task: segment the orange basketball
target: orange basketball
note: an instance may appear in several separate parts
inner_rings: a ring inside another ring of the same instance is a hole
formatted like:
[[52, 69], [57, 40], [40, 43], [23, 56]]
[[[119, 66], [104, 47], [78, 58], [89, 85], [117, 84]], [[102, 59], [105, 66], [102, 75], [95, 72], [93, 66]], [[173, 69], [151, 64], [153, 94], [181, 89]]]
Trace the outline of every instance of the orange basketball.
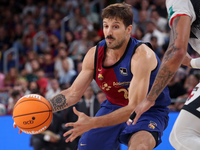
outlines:
[[53, 114], [52, 109], [49, 103], [45, 98], [40, 95], [36, 94], [31, 94], [23, 96], [21, 99], [20, 98], [17, 102], [14, 107], [13, 113], [13, 117], [14, 121], [19, 129], [21, 129], [24, 133], [31, 134], [37, 134], [42, 132], [47, 129], [50, 124], [52, 120]]

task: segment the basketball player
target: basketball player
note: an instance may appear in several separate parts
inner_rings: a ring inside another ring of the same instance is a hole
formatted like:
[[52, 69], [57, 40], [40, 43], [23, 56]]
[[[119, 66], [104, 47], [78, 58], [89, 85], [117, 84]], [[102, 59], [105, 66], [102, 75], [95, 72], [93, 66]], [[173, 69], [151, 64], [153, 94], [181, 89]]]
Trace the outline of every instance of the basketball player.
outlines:
[[167, 106], [171, 103], [168, 88], [164, 88], [153, 107], [148, 111], [142, 115], [140, 119], [136, 125], [127, 125], [126, 122], [136, 105], [144, 99], [152, 85], [160, 65], [160, 61], [159, 59], [151, 48], [150, 44], [139, 41], [130, 36], [132, 29], [133, 15], [132, 10], [130, 5], [123, 3], [118, 3], [107, 6], [102, 12], [103, 24], [103, 29], [105, 40], [100, 41], [98, 45], [90, 49], [83, 60], [83, 68], [71, 87], [63, 91], [56, 96], [49, 100], [52, 107], [53, 111], [59, 111], [75, 104], [80, 100], [84, 92], [94, 78], [102, 91], [106, 93], [107, 99], [102, 103], [99, 111], [97, 112], [96, 117], [89, 117], [74, 108], [74, 112], [79, 116], [78, 122], [65, 124], [68, 126], [72, 126], [74, 127], [63, 135], [66, 136], [71, 135], [67, 138], [66, 142], [74, 140], [77, 136], [82, 135], [78, 147], [79, 150], [116, 150], [119, 146], [120, 142], [127, 145], [130, 150], [139, 149], [143, 149], [148, 150], [152, 149], [161, 143], [161, 137], [168, 123], [168, 110]]
[[[196, 52], [200, 54], [200, 0], [166, 0], [167, 11], [168, 11], [169, 24], [171, 28], [170, 43], [168, 49], [165, 54], [163, 61], [153, 85], [150, 92], [144, 100], [135, 108], [134, 112], [131, 116], [131, 120], [134, 120], [133, 124], [137, 124], [138, 119], [142, 113], [147, 110], [156, 103], [156, 99], [160, 94], [165, 86], [166, 86], [182, 63], [193, 68], [200, 68], [200, 58], [192, 59], [187, 53], [188, 41], [192, 47]], [[199, 92], [200, 83], [194, 89], [192, 93], [189, 97], [181, 111], [175, 123], [170, 136], [170, 141], [173, 147], [178, 150], [195, 150], [199, 149], [200, 145], [200, 101]], [[135, 119], [134, 118], [135, 114], [136, 115]]]

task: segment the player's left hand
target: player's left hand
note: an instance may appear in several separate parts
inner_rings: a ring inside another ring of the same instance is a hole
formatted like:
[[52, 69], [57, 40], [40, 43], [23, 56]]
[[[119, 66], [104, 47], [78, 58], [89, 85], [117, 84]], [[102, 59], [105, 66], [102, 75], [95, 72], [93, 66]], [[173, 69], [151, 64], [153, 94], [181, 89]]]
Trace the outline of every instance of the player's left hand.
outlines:
[[77, 121], [73, 123], [74, 122], [67, 123], [66, 122], [65, 127], [69, 127], [70, 126], [74, 128], [72, 129], [71, 129], [63, 134], [64, 137], [68, 136], [69, 134], [69, 136], [66, 140], [65, 142], [69, 142], [69, 141], [71, 142], [79, 136], [83, 134], [85, 132], [93, 128], [93, 124], [94, 124], [92, 121], [92, 117], [88, 117], [88, 116], [81, 112], [77, 111], [75, 107], [73, 107], [73, 109], [74, 113], [78, 116], [78, 120]]
[[152, 107], [155, 103], [155, 101], [151, 101], [145, 98], [143, 101], [138, 104], [131, 115], [129, 121], [128, 119], [127, 123], [129, 126], [132, 122], [132, 125], [135, 125], [142, 114]]
[[[14, 121], [13, 126], [16, 130], [17, 126], [15, 122]], [[23, 131], [19, 129], [19, 134], [23, 133], [21, 132]]]

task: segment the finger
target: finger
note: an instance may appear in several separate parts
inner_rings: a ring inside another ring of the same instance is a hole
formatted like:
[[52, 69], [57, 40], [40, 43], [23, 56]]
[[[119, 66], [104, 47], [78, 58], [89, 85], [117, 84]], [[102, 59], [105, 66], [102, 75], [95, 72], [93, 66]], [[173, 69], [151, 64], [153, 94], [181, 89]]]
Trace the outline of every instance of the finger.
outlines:
[[138, 114], [140, 113], [137, 113], [135, 119], [133, 121], [132, 125], [135, 125], [140, 117], [141, 115]]
[[73, 106], [73, 110], [76, 115], [79, 116], [80, 112], [74, 107]]
[[14, 129], [15, 128], [17, 127], [15, 121], [13, 124]]
[[128, 120], [126, 123], [128, 124], [126, 125], [131, 125], [129, 124], [133, 123]]
[[72, 129], [68, 131], [63, 134], [64, 138], [65, 137], [73, 133], [73, 129]]
[[22, 132], [22, 130], [19, 130], [19, 134], [23, 133]]
[[72, 136], [70, 140], [70, 142], [73, 142], [78, 136], [78, 134], [72, 134]]
[[69, 127], [70, 126], [74, 127], [75, 123], [69, 122], [71, 123], [67, 123], [66, 122], [65, 127]]
[[71, 135], [64, 141], [67, 143], [70, 141]]
[[73, 142], [74, 139], [78, 137], [78, 134], [73, 133], [64, 141], [68, 142], [71, 141], [69, 142]]
[[129, 121], [128, 119], [127, 123], [129, 126], [135, 118], [136, 116], [136, 112], [134, 111], [129, 118]]

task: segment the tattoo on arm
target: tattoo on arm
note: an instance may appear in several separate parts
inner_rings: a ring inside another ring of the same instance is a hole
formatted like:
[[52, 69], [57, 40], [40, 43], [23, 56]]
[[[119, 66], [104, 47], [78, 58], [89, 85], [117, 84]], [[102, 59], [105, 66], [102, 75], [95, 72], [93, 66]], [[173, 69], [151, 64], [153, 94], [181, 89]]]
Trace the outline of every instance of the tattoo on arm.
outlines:
[[162, 67], [160, 71], [159, 70], [159, 74], [156, 77], [156, 78], [152, 87], [152, 89], [148, 96], [148, 100], [153, 101], [155, 101], [158, 96], [159, 96], [162, 91], [166, 86], [169, 81], [170, 81], [173, 76], [174, 76], [175, 72], [170, 71], [167, 67]]
[[68, 102], [67, 104], [66, 99], [64, 95], [63, 94], [59, 94], [57, 95], [51, 99], [50, 98], [49, 102], [52, 107], [52, 110], [53, 112], [58, 111], [65, 109], [68, 105]]
[[167, 86], [168, 82], [169, 82], [176, 72], [176, 71], [171, 70], [166, 64], [167, 63], [173, 58], [173, 59], [177, 59], [173, 57], [175, 56], [173, 55], [177, 54], [175, 53], [181, 49], [175, 46], [175, 41], [177, 38], [178, 33], [177, 33], [176, 29], [177, 25], [178, 20], [179, 22], [180, 17], [176, 17], [176, 19], [174, 20], [172, 29], [170, 35], [170, 42], [167, 50], [162, 61], [161, 67], [160, 68], [153, 85], [151, 89], [152, 89], [148, 96], [148, 100], [151, 101], [155, 101], [158, 96], [159, 96], [163, 89]]

